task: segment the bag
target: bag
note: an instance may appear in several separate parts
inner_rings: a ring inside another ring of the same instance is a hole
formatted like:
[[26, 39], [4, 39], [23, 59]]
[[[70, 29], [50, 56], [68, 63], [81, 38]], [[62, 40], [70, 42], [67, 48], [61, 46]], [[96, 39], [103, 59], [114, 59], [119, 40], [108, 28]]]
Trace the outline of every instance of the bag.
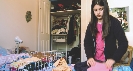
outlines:
[[105, 64], [106, 63], [102, 63], [96, 62], [96, 64], [95, 65], [90, 67], [90, 68], [87, 69], [87, 71], [109, 71], [111, 70], [107, 68]]
[[53, 65], [55, 68], [52, 69], [52, 71], [72, 71], [68, 65], [67, 64], [65, 59], [63, 58], [61, 58], [57, 60]]
[[112, 71], [132, 71], [130, 67], [131, 66], [127, 66], [121, 65], [122, 66], [118, 66], [114, 67]]
[[88, 71], [86, 70], [90, 67], [87, 65], [87, 61], [83, 61], [85, 62], [80, 62], [75, 64], [74, 67], [75, 71]]

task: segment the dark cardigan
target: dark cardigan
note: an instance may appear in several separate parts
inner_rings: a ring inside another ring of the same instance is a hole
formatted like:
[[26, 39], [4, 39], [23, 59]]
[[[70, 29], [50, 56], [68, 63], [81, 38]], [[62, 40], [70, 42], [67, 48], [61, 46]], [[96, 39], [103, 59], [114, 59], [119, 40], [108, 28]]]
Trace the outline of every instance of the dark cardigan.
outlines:
[[[111, 23], [110, 30], [108, 35], [105, 39], [105, 47], [104, 49], [105, 59], [113, 59], [117, 62], [119, 62], [122, 57], [127, 50], [128, 46], [128, 42], [126, 37], [125, 34], [124, 30], [123, 30], [119, 21], [120, 20], [118, 20], [115, 18], [111, 16], [110, 17]], [[94, 58], [96, 45], [95, 42], [96, 44], [96, 39], [95, 41], [96, 37], [94, 36], [92, 36], [92, 34], [90, 30], [90, 26], [88, 25], [85, 36], [84, 43], [85, 51], [87, 58], [88, 59], [92, 57]], [[118, 41], [118, 46], [117, 48], [116, 41], [117, 39]]]

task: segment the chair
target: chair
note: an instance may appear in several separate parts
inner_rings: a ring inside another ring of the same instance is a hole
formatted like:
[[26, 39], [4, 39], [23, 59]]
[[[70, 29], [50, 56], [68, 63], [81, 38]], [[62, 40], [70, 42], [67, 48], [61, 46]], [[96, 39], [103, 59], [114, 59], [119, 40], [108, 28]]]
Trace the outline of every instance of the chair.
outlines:
[[[114, 67], [115, 66], [120, 66], [121, 65], [130, 66], [131, 61], [132, 59], [132, 55], [133, 47], [132, 46], [128, 46], [127, 52], [125, 53], [120, 61], [120, 63], [115, 63]], [[124, 63], [124, 62], [126, 59], [127, 57], [128, 61]]]

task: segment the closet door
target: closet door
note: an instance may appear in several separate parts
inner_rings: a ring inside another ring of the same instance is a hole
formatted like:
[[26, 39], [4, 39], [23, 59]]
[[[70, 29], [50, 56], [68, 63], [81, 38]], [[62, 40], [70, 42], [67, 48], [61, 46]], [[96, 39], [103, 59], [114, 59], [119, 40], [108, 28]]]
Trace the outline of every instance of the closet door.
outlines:
[[38, 51], [49, 51], [50, 49], [50, 1], [48, 0], [39, 0], [39, 18], [38, 33]]

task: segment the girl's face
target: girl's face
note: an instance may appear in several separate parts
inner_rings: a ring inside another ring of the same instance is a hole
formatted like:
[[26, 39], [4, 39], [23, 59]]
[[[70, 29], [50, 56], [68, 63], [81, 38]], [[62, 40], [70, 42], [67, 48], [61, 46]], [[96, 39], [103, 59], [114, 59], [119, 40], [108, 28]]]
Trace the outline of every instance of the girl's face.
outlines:
[[103, 12], [104, 9], [103, 6], [97, 5], [95, 5], [93, 9], [94, 13], [98, 20], [102, 20]]

